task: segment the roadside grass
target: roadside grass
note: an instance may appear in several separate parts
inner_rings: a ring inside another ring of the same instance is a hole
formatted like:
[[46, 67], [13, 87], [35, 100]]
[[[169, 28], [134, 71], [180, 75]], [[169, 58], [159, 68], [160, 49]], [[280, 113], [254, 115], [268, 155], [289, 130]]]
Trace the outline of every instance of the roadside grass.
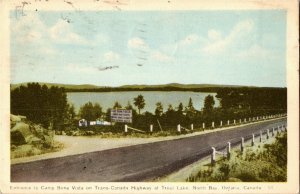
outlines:
[[266, 140], [262, 143], [257, 143], [252, 147], [250, 146], [246, 147], [245, 151], [242, 153], [238, 147], [232, 148], [231, 155], [229, 160], [220, 156], [217, 157], [217, 161], [213, 167], [210, 163], [210, 155], [201, 160], [167, 176], [156, 179], [155, 181], [164, 182], [285, 182], [287, 178], [287, 133], [283, 133], [273, 138]]
[[[210, 125], [203, 129], [201, 126], [197, 126], [192, 130], [189, 129], [187, 130], [182, 129], [180, 133], [177, 130], [177, 126], [162, 126], [162, 130], [157, 127], [158, 126], [154, 127], [154, 131], [150, 133], [149, 129], [138, 129], [145, 132], [143, 133], [139, 132], [129, 129], [127, 133], [124, 132], [124, 125], [118, 124], [115, 126], [92, 126], [85, 128], [76, 128], [78, 127], [67, 129], [64, 131], [57, 131], [56, 133], [57, 135], [80, 136], [96, 136], [102, 138], [116, 138], [135, 137], [142, 138], [159, 137], [176, 136], [190, 134], [198, 132], [207, 132], [220, 130], [229, 129], [233, 127], [237, 127], [241, 126], [254, 124], [260, 122], [264, 122], [270, 119], [264, 119], [264, 120], [245, 122], [233, 124], [233, 123], [229, 124], [225, 124], [222, 126], [217, 126], [213, 128]], [[274, 118], [277, 119], [279, 118]]]
[[247, 148], [244, 154], [237, 150], [234, 151], [233, 157], [229, 160], [224, 159], [219, 161], [213, 168], [211, 165], [205, 168], [200, 168], [197, 174], [189, 176], [186, 181], [191, 182], [234, 182], [238, 181], [245, 182], [285, 182], [287, 175], [287, 160], [286, 156], [287, 150], [286, 142], [287, 136], [285, 132], [283, 135], [277, 136], [275, 141], [271, 144], [266, 144], [259, 149]]
[[26, 157], [38, 155], [54, 152], [56, 152], [62, 150], [64, 146], [60, 143], [58, 142], [54, 142], [52, 146], [48, 148], [44, 148], [39, 146], [35, 146], [30, 144], [27, 144], [19, 146], [11, 146], [10, 158], [13, 159]]

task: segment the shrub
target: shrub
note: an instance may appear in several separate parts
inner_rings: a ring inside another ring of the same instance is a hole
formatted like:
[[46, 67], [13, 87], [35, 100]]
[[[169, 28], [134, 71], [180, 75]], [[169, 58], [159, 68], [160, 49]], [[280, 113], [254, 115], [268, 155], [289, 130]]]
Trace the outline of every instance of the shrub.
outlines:
[[286, 134], [278, 136], [273, 144], [265, 145], [263, 151], [257, 153], [251, 150], [247, 149], [245, 155], [240, 152], [234, 152], [235, 157], [233, 157], [228, 161], [218, 161], [215, 168], [210, 168], [207, 170], [200, 170], [196, 175], [192, 175], [188, 177], [187, 181], [195, 182], [196, 181], [207, 182], [205, 181], [214, 182], [226, 181], [233, 182], [237, 181], [254, 182], [282, 182], [286, 181], [287, 177], [287, 136]]

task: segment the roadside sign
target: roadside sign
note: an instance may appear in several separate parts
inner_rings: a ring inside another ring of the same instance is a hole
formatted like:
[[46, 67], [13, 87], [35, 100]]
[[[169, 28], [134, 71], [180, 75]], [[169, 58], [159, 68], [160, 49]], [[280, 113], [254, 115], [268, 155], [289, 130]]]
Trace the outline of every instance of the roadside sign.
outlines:
[[114, 122], [131, 123], [132, 123], [132, 110], [120, 109], [112, 109], [111, 112], [111, 121]]

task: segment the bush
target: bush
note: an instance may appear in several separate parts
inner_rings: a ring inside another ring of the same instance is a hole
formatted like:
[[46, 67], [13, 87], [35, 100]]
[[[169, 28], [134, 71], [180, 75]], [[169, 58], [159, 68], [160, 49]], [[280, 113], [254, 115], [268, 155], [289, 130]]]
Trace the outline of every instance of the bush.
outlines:
[[230, 159], [230, 161], [220, 161], [217, 163], [215, 168], [210, 168], [207, 170], [200, 170], [196, 175], [192, 175], [186, 180], [192, 182], [198, 181], [205, 182], [223, 182], [227, 181], [232, 182], [236, 181], [253, 182], [283, 182], [287, 180], [287, 135], [286, 133], [281, 136], [278, 136], [273, 144], [266, 144], [261, 152], [257, 153], [248, 149], [245, 154], [238, 152], [234, 153], [235, 157]]

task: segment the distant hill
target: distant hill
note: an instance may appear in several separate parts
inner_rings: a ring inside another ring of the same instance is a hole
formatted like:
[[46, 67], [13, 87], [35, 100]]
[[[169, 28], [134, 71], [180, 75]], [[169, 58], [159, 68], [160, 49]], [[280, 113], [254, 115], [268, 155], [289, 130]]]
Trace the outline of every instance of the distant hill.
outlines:
[[161, 88], [167, 87], [182, 88], [210, 88], [219, 87], [217, 88], [224, 87], [252, 87], [254, 86], [249, 86], [231, 85], [226, 85], [208, 84], [187, 84], [173, 83], [168, 83], [170, 84], [151, 85], [124, 85], [119, 87], [122, 88]]
[[[52, 83], [37, 82], [41, 85], [45, 85], [49, 87], [55, 86], [59, 87], [63, 87], [67, 89], [92, 89], [105, 88], [102, 86], [97, 86], [89, 84], [84, 84], [78, 85], [68, 84]], [[11, 88], [13, 91], [13, 89], [18, 87], [22, 85], [26, 86], [28, 83], [32, 83], [30, 82], [26, 82], [22, 83], [16, 84], [11, 84]]]
[[[194, 91], [211, 92], [215, 92], [219, 89], [224, 88], [260, 88], [258, 87], [252, 86], [230, 85], [205, 84], [186, 84], [174, 83], [154, 85], [125, 85], [116, 87], [106, 86], [99, 86], [88, 84], [77, 85], [67, 84], [53, 83], [49, 83], [39, 82], [39, 84], [44, 85], [44, 84], [50, 87], [52, 86], [63, 87], [65, 88], [67, 92], [101, 92], [124, 91]], [[12, 84], [11, 85], [11, 90], [12, 90], [19, 86], [24, 85], [24, 86], [28, 84], [28, 82], [24, 82], [26, 83]]]

